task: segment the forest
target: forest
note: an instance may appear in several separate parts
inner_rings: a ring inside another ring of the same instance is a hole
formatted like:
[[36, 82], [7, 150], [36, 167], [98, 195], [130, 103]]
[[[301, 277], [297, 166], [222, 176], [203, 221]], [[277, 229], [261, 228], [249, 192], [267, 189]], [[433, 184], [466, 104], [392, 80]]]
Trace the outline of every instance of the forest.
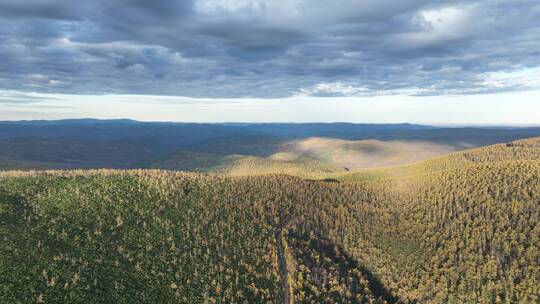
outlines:
[[402, 166], [325, 173], [304, 180], [305, 173], [287, 175], [276, 172], [238, 176], [157, 170], [0, 171], [0, 303], [415, 303], [539, 303], [540, 296], [540, 137], [463, 151]]

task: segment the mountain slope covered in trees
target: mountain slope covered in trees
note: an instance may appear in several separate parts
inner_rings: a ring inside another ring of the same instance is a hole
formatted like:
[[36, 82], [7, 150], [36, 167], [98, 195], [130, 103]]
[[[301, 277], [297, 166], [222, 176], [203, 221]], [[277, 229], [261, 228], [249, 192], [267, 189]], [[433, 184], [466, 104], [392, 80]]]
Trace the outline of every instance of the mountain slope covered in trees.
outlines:
[[455, 153], [448, 156], [399, 167], [329, 174], [326, 181], [317, 181], [282, 175], [232, 177], [152, 170], [118, 171], [110, 170], [88, 171], [2, 172], [0, 179], [0, 302], [62, 302], [85, 303], [109, 302], [240, 303], [532, 303], [540, 301], [540, 152], [539, 139], [530, 139]]

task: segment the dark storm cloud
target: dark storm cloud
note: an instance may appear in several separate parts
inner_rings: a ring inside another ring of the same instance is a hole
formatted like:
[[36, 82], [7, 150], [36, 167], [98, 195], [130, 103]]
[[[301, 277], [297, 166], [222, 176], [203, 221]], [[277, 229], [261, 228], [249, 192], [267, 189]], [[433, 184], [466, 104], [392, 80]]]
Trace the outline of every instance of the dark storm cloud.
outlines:
[[347, 95], [413, 94], [422, 95], [486, 92], [531, 89], [540, 85], [534, 78], [540, 75], [540, 3], [535, 0], [478, 1], [376, 0], [365, 1], [347, 0], [326, 1], [318, 0], [212, 0], [178, 1], [168, 0], [76, 1], [0, 0], [0, 89], [9, 90], [66, 93], [116, 93], [180, 95], [198, 97], [279, 97], [300, 94], [324, 96]]
[[14, 19], [23, 18], [62, 19], [71, 19], [76, 17], [77, 13], [70, 0], [43, 1], [41, 0], [26, 0], [22, 1], [18, 0], [3, 0], [0, 5], [1, 5], [0, 15], [4, 18], [10, 18]]

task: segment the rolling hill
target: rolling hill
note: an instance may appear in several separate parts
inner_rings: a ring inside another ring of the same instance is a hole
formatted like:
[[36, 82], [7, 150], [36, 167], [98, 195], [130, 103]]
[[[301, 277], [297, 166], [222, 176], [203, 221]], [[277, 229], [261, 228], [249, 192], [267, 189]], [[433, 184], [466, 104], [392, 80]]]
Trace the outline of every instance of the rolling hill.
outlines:
[[474, 149], [402, 166], [327, 174], [336, 182], [312, 181], [284, 175], [248, 176], [225, 176], [155, 170], [119, 170], [23, 172], [17, 171], [0, 173], [0, 283], [0, 302], [64, 302], [83, 303], [106, 302], [240, 303], [532, 303], [539, 302], [540, 261], [540, 147], [537, 138]]
[[180, 152], [161, 160], [143, 165], [147, 168], [208, 173], [229, 176], [261, 175], [276, 174], [284, 174], [306, 178], [317, 178], [331, 173], [340, 172], [346, 172], [346, 170], [338, 165], [322, 161], [308, 157], [297, 158], [293, 160], [276, 159], [273, 157], [264, 157], [241, 155], [232, 155], [224, 156], [212, 154], [189, 152]]
[[144, 166], [149, 168], [201, 172], [233, 176], [249, 175], [284, 174], [308, 178], [316, 178], [323, 177], [331, 173], [344, 173], [352, 170], [400, 165], [448, 154], [460, 148], [427, 142], [409, 141], [390, 141], [368, 140], [354, 141], [326, 138], [311, 138], [289, 141], [282, 143], [275, 153], [267, 157], [262, 157], [246, 155], [230, 155], [224, 156], [216, 154], [189, 152], [183, 151]]
[[292, 161], [307, 157], [313, 158], [324, 162], [333, 164], [347, 169], [360, 169], [400, 165], [452, 153], [460, 148], [440, 144], [418, 141], [393, 141], [365, 140], [355, 141], [326, 138], [309, 138], [285, 143], [283, 149], [270, 157], [271, 159]]

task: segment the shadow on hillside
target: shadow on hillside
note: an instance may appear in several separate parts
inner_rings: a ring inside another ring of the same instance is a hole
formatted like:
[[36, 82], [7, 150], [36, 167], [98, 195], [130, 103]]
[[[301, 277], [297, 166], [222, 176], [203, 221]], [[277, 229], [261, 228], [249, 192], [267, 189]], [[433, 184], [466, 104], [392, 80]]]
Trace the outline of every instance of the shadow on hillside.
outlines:
[[304, 181], [313, 182], [317, 182], [334, 183], [340, 183], [339, 180], [338, 180], [334, 178], [326, 178], [324, 179], [319, 179], [321, 180], [313, 179], [307, 179]]
[[4, 226], [4, 228], [14, 226], [23, 226], [24, 222], [22, 216], [23, 215], [27, 215], [32, 211], [29, 207], [22, 203], [24, 199], [20, 196], [9, 193], [0, 188], [0, 221]]
[[[317, 255], [329, 260], [331, 264], [339, 270], [339, 276], [341, 281], [345, 282], [349, 280], [353, 282], [349, 287], [354, 293], [359, 292], [361, 293], [360, 284], [356, 279], [350, 280], [349, 275], [350, 271], [355, 269], [359, 271], [361, 275], [368, 283], [368, 287], [372, 294], [377, 299], [377, 303], [399, 303], [399, 299], [387, 289], [377, 276], [370, 271], [367, 267], [361, 265], [340, 246], [330, 240], [323, 237], [310, 238], [304, 233], [298, 233], [298, 231], [290, 231], [288, 238], [292, 240], [295, 238], [309, 243], [309, 248], [318, 253]], [[316, 268], [324, 268], [324, 266], [319, 264], [319, 259], [315, 259], [310, 255], [304, 255], [301, 257], [296, 257], [301, 259], [314, 273], [318, 272]]]

